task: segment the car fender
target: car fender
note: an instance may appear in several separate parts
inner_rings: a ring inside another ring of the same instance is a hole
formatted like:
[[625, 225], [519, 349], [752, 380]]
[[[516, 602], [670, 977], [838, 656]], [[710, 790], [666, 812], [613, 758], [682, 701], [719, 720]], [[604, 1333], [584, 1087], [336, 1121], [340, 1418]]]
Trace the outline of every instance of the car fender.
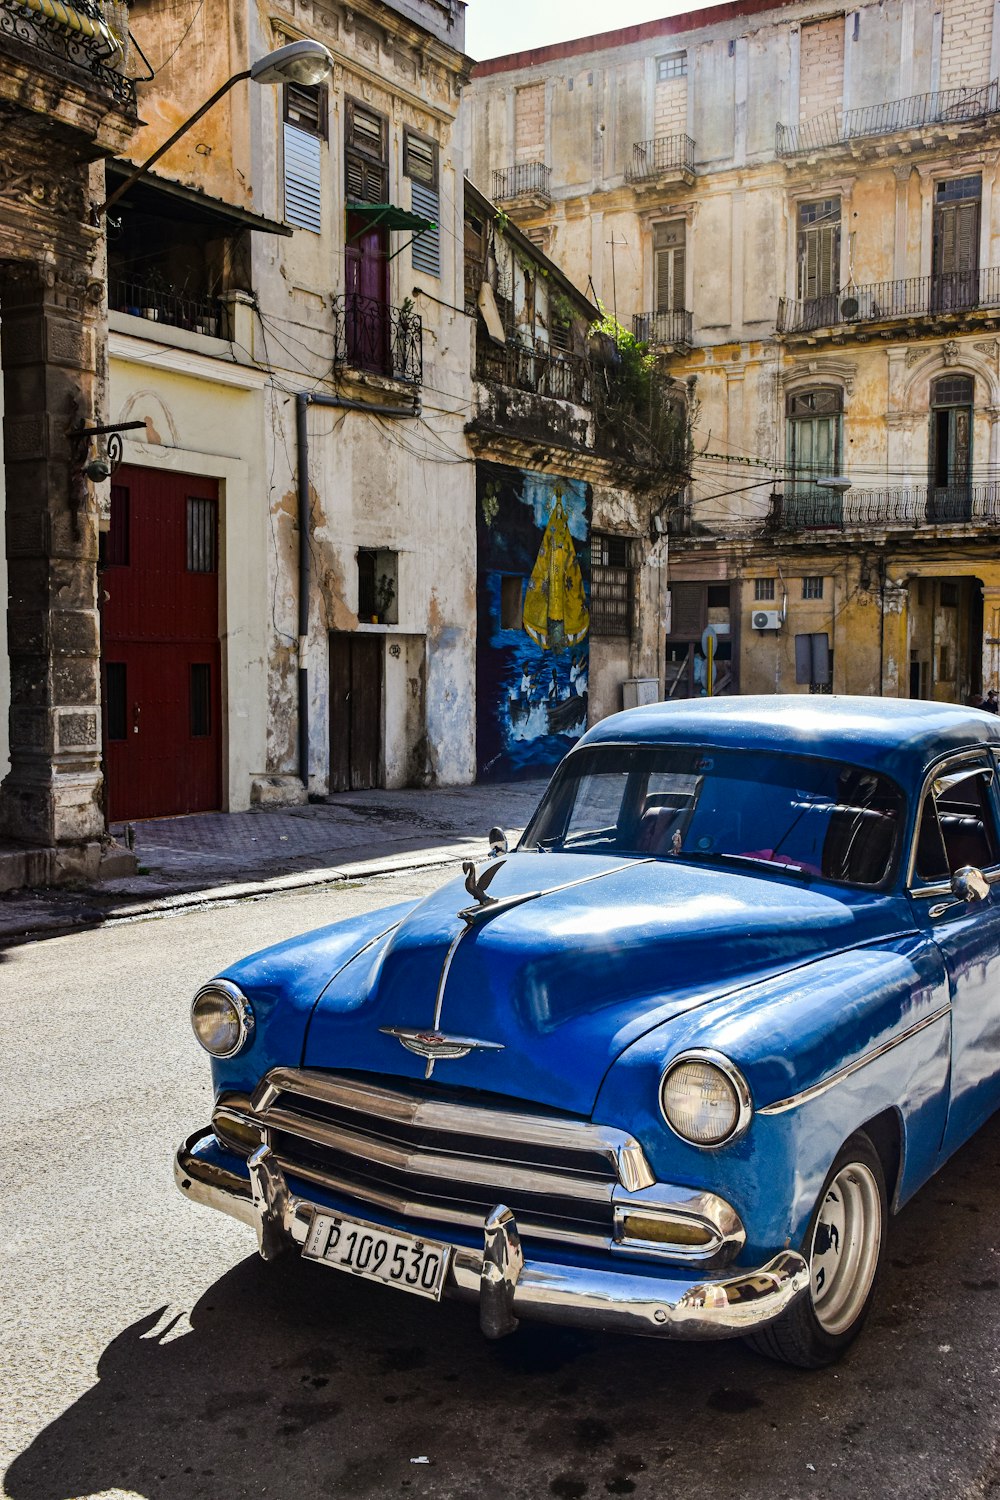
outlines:
[[[746, 1259], [800, 1244], [822, 1185], [841, 1145], [868, 1121], [891, 1110], [899, 1122], [901, 1159], [893, 1201], [898, 1208], [938, 1167], [947, 1110], [951, 1044], [949, 991], [940, 953], [925, 937], [914, 936], [818, 960], [752, 985], [646, 1034], [615, 1061], [605, 1078], [593, 1118], [631, 1131], [642, 1143], [657, 1178], [719, 1193], [742, 1215], [747, 1231]], [[682, 1141], [666, 1124], [659, 1105], [659, 1084], [668, 1062], [691, 1049], [712, 1049], [729, 1058], [745, 1076], [754, 1108], [749, 1126], [738, 1139], [713, 1150]]]

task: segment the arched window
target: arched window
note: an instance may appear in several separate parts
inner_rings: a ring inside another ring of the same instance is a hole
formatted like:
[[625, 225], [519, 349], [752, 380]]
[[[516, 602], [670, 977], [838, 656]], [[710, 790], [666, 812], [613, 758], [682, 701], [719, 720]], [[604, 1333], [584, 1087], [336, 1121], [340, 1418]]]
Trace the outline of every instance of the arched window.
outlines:
[[960, 521], [969, 519], [971, 514], [971, 488], [974, 382], [970, 375], [949, 375], [938, 378], [931, 385], [930, 404], [928, 520], [934, 522]]
[[842, 495], [817, 487], [817, 479], [834, 476], [839, 472], [841, 459], [843, 394], [839, 387], [816, 387], [788, 394], [786, 405], [786, 450], [789, 473], [785, 483], [785, 517], [800, 526], [840, 526], [842, 521]]

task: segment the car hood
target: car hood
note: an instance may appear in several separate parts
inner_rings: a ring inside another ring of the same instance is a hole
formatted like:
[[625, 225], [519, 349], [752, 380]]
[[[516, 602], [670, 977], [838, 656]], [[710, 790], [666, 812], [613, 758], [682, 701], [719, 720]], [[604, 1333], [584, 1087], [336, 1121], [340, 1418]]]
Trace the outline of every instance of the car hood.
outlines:
[[[479, 908], [459, 878], [417, 905], [390, 934], [340, 969], [321, 996], [308, 1029], [304, 1057], [306, 1067], [361, 1069], [406, 1077], [425, 1077], [426, 1063], [384, 1028], [432, 1032], [494, 1044], [434, 1062], [433, 1077], [439, 1083], [495, 1092], [585, 1115], [590, 1113], [607, 1068], [624, 1049], [651, 1028], [751, 980], [860, 943], [888, 939], [910, 924], [902, 903], [888, 897], [800, 885], [788, 879], [670, 861], [526, 853], [509, 856], [493, 876], [487, 893], [497, 904]], [[471, 907], [469, 922], [458, 913]]]

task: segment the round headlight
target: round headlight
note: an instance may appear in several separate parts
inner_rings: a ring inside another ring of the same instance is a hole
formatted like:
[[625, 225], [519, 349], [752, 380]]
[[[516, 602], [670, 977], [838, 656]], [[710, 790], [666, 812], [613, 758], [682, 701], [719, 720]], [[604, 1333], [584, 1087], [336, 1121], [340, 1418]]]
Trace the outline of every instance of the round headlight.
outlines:
[[213, 1056], [223, 1058], [232, 1056], [242, 1048], [254, 1026], [254, 1016], [249, 1002], [236, 985], [224, 980], [216, 980], [201, 989], [195, 997], [191, 1011], [192, 1026], [199, 1043]]
[[712, 1147], [727, 1143], [743, 1133], [750, 1121], [752, 1105], [748, 1086], [739, 1071], [723, 1055], [707, 1051], [689, 1052], [674, 1060], [663, 1075], [660, 1087], [660, 1102], [663, 1115], [671, 1129], [684, 1140], [696, 1145]]

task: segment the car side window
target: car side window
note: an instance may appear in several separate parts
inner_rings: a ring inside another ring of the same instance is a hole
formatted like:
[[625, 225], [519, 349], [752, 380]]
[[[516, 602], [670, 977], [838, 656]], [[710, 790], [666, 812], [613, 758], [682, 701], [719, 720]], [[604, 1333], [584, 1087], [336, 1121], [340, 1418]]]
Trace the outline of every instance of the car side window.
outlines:
[[985, 869], [997, 864], [1000, 848], [988, 775], [971, 774], [934, 796], [930, 789], [925, 796], [921, 811], [915, 863], [917, 876], [924, 881], [946, 881], [957, 870], [965, 866]]
[[565, 847], [602, 841], [614, 842], [617, 838], [622, 805], [628, 782], [628, 770], [585, 775], [582, 779], [563, 838]]

